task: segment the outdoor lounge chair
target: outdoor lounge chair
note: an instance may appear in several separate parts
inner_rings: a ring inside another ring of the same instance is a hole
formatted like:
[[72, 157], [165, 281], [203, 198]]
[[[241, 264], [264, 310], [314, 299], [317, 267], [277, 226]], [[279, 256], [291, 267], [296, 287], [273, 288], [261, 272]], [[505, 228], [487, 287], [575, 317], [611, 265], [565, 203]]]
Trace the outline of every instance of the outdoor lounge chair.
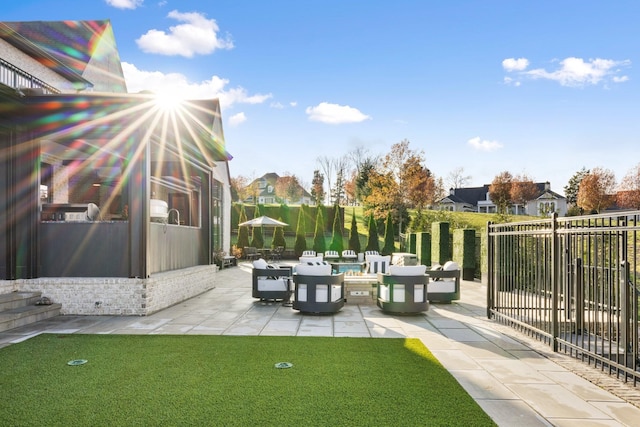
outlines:
[[316, 256], [316, 252], [312, 250], [304, 250], [302, 254], [303, 258], [305, 256], [314, 257]]
[[365, 258], [368, 255], [379, 255], [379, 252], [374, 250], [369, 250], [371, 251], [365, 251], [364, 256], [365, 254]]
[[324, 253], [324, 259], [327, 260], [337, 260], [341, 257], [340, 256], [338, 252], [333, 250], [329, 250]]
[[252, 297], [262, 300], [278, 300], [289, 301], [291, 294], [290, 280], [292, 275], [292, 271], [291, 267], [276, 267], [268, 264], [264, 259], [260, 259], [253, 261], [252, 279]]
[[294, 291], [293, 308], [302, 312], [323, 314], [326, 313], [334, 313], [338, 311], [343, 307], [345, 302], [344, 295], [344, 273], [332, 274], [332, 268], [330, 264], [325, 262], [309, 262], [296, 265], [293, 279], [295, 286]]
[[429, 281], [429, 277], [426, 273], [426, 266], [422, 265], [406, 266], [390, 265], [388, 274], [378, 273], [377, 292], [377, 304], [384, 312], [410, 314], [419, 313], [428, 310], [428, 305], [427, 292]]
[[451, 303], [451, 301], [460, 299], [460, 285], [461, 271], [459, 265], [452, 261], [447, 261], [444, 266], [435, 265], [427, 272], [431, 279], [428, 288], [428, 300], [431, 302]]
[[353, 250], [350, 249], [342, 251], [342, 253], [341, 258], [346, 261], [350, 261], [357, 260], [358, 256], [354, 250]]

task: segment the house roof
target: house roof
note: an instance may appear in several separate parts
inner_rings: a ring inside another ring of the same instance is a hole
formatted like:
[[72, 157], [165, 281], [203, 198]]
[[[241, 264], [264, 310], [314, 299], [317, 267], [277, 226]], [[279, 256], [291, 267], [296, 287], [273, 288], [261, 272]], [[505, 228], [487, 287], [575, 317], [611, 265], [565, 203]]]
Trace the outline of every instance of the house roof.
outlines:
[[[438, 202], [442, 204], [448, 201], [451, 203], [466, 203], [477, 207], [478, 202], [487, 200], [487, 195], [490, 185], [486, 184], [481, 187], [472, 187], [451, 189], [451, 194], [449, 194]], [[549, 183], [547, 182], [543, 182], [541, 183], [535, 183], [539, 193], [536, 199], [563, 199], [565, 197], [548, 189]]]
[[110, 27], [110, 20], [94, 20], [92, 21], [44, 21], [6, 22], [0, 23], [0, 37], [17, 48], [23, 51], [57, 73], [71, 81], [84, 83], [88, 86], [92, 86], [90, 82], [83, 78], [82, 75], [93, 56], [102, 38], [106, 36], [112, 37], [112, 33], [107, 31]]

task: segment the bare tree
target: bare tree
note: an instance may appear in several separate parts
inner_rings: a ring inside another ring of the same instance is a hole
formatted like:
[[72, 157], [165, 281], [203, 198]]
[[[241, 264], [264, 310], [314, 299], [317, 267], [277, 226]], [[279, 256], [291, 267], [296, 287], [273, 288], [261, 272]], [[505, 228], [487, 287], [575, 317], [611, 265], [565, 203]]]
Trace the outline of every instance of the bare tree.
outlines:
[[461, 167], [456, 168], [447, 175], [447, 183], [449, 187], [454, 189], [461, 188], [465, 187], [470, 182], [472, 177], [464, 174], [464, 169], [465, 168]]
[[332, 177], [334, 173], [335, 167], [335, 160], [327, 156], [319, 156], [316, 160], [320, 168], [321, 169], [326, 180], [329, 191], [324, 194], [326, 194], [330, 192], [332, 188]]
[[640, 209], [640, 162], [626, 174], [621, 183], [620, 190], [617, 194], [617, 204], [621, 207], [625, 208]]

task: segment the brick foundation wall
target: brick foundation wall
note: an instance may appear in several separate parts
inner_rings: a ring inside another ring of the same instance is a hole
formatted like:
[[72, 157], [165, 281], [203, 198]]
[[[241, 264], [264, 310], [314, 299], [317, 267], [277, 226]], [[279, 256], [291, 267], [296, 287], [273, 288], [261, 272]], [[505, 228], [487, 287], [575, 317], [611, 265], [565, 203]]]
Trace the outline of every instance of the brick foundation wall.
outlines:
[[2, 281], [0, 288], [7, 282], [12, 282], [13, 290], [26, 291], [39, 291], [56, 303], [62, 303], [61, 315], [121, 315], [144, 316], [173, 305], [214, 288], [216, 265], [207, 265], [154, 274], [148, 279], [128, 278], [48, 278], [24, 279], [13, 281]]

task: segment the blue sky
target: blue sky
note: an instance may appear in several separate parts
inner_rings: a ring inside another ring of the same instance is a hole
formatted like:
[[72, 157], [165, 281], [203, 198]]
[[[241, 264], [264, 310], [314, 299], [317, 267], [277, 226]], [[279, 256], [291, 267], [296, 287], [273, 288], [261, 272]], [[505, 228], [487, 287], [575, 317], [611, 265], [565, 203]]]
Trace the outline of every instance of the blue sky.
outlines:
[[265, 173], [294, 174], [309, 185], [319, 156], [339, 157], [360, 146], [373, 155], [387, 153], [393, 144], [408, 139], [412, 149], [423, 151], [427, 167], [446, 182], [451, 171], [462, 167], [471, 187], [490, 183], [498, 173], [526, 174], [538, 182], [550, 181], [553, 189], [561, 194], [570, 177], [583, 167], [611, 169], [619, 181], [640, 162], [639, 135], [639, 81], [640, 1], [532, 0], [528, 1], [486, 0], [400, 0], [393, 2], [354, 0], [295, 1], [192, 0], [24, 0], [3, 4], [0, 21], [111, 19], [130, 92], [175, 87], [188, 98], [220, 97], [228, 152], [235, 156], [230, 164], [231, 176], [258, 177]]

